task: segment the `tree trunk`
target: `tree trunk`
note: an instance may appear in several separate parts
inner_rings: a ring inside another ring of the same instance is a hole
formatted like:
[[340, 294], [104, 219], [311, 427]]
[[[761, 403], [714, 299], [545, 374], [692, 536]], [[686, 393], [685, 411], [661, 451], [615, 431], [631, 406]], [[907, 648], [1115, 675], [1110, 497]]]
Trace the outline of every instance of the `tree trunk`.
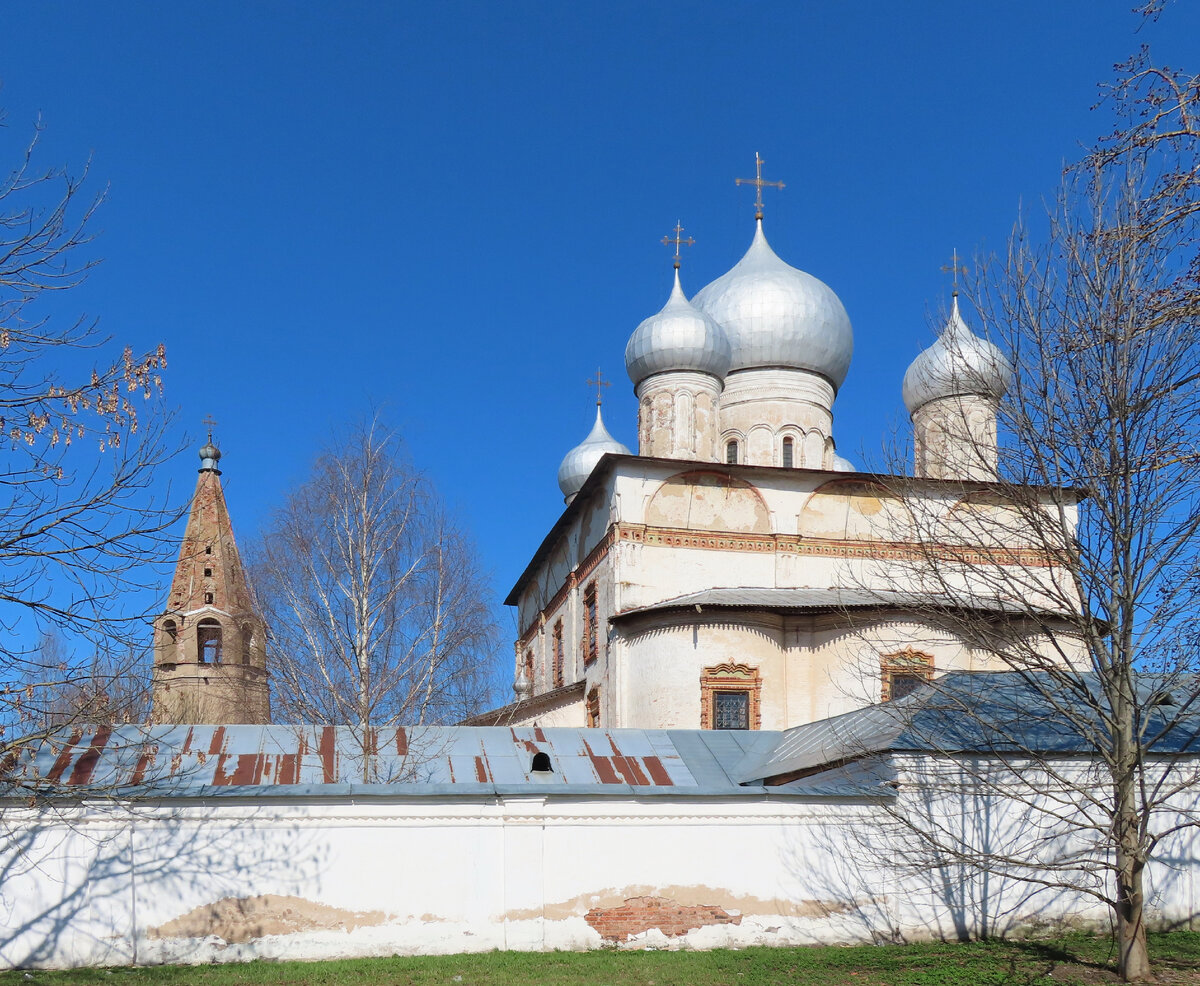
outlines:
[[1117, 859], [1117, 899], [1116, 908], [1119, 951], [1119, 972], [1126, 983], [1144, 981], [1150, 978], [1150, 965], [1144, 920], [1143, 874], [1144, 864], [1136, 854], [1128, 852], [1125, 842], [1126, 838], [1136, 838], [1136, 818], [1117, 819], [1121, 828]]

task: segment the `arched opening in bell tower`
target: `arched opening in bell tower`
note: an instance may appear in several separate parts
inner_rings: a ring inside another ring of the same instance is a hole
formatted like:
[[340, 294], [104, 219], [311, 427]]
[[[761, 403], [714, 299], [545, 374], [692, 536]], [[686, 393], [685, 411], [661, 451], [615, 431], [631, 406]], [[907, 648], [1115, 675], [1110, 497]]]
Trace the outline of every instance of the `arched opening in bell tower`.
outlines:
[[197, 655], [198, 663], [217, 663], [221, 662], [222, 642], [222, 628], [217, 620], [211, 618], [201, 619], [197, 626]]

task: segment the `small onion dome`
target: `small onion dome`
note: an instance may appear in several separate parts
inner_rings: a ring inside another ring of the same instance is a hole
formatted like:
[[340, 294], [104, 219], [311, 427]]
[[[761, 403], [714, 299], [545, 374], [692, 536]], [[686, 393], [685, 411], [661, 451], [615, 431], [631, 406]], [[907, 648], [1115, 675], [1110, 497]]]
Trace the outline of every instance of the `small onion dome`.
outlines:
[[595, 424], [586, 439], [567, 453], [558, 469], [558, 483], [566, 499], [570, 499], [580, 490], [598, 462], [606, 453], [630, 454], [629, 449], [610, 435], [606, 429], [602, 420], [600, 406], [597, 407]]
[[851, 461], [840, 455], [835, 453], [832, 470], [844, 472], [857, 472], [857, 467]]
[[996, 346], [971, 332], [960, 315], [957, 296], [953, 300], [951, 313], [938, 339], [928, 348], [921, 352], [908, 368], [903, 381], [902, 396], [910, 415], [935, 399], [961, 395], [978, 395], [1000, 399], [1008, 388], [1012, 375], [1012, 367]]
[[729, 367], [731, 356], [730, 343], [725, 333], [715, 321], [688, 302], [681, 288], [678, 270], [676, 270], [673, 289], [665, 306], [655, 315], [643, 321], [629, 339], [625, 353], [626, 370], [635, 386], [654, 374], [672, 371], [692, 371], [706, 373], [722, 380]]
[[705, 287], [692, 300], [693, 305], [713, 318], [725, 331], [732, 347], [730, 370], [769, 366], [807, 369], [828, 378], [836, 389], [843, 382], [848, 371], [853, 349], [853, 332], [847, 313], [835, 293], [824, 282], [783, 262], [770, 248], [758, 219], [754, 239], [748, 251], [735, 267]]
[[201, 471], [210, 470], [217, 471], [217, 466], [221, 457], [221, 451], [212, 443], [211, 439], [199, 449], [199, 455], [201, 459]]

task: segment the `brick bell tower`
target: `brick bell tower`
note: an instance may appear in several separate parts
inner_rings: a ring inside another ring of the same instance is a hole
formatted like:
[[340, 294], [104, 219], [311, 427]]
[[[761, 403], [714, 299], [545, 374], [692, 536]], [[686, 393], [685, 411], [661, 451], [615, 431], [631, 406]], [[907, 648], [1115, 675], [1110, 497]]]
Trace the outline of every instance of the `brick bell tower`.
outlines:
[[266, 626], [255, 608], [237, 549], [220, 480], [220, 451], [213, 443], [210, 429], [207, 443], [199, 450], [201, 466], [166, 611], [154, 620], [153, 721], [180, 724], [255, 724], [271, 722], [266, 661]]

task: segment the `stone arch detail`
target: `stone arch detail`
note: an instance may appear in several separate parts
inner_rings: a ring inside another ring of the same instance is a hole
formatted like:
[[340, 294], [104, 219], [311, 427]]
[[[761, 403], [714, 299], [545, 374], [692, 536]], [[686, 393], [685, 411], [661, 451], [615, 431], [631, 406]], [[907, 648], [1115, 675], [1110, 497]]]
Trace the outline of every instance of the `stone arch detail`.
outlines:
[[802, 536], [850, 540], [897, 540], [912, 523], [905, 524], [906, 513], [902, 498], [878, 483], [856, 479], [832, 479], [821, 485], [809, 497], [799, 515], [799, 531]]
[[697, 470], [677, 474], [665, 480], [647, 504], [645, 521], [648, 525], [686, 529], [769, 534], [770, 530], [770, 513], [760, 492], [748, 482], [717, 472]]
[[1032, 510], [1029, 516], [1018, 506], [991, 490], [977, 490], [966, 494], [952, 505], [945, 515], [942, 536], [952, 543], [967, 543], [989, 548], [1020, 548], [1039, 547], [1052, 531], [1049, 517], [1037, 517]]

